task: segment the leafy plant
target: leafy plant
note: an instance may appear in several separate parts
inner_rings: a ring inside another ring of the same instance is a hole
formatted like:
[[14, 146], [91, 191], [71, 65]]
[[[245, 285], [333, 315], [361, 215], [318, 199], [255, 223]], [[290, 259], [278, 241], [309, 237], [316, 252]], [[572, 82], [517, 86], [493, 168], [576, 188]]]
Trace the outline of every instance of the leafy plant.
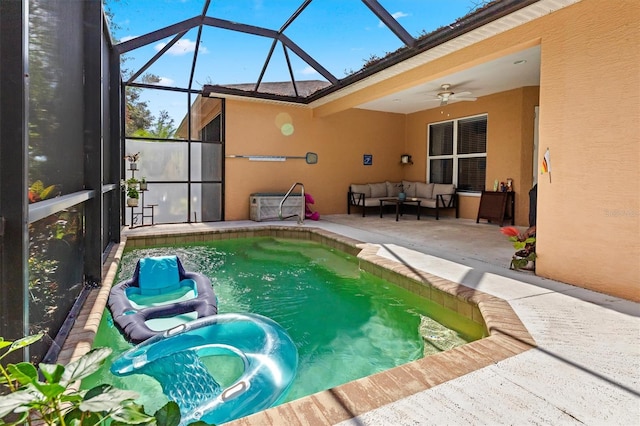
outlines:
[[140, 156], [140, 152], [138, 152], [134, 154], [126, 154], [123, 158], [131, 162], [136, 162], [139, 160]]
[[513, 257], [511, 263], [514, 269], [526, 269], [529, 263], [535, 261], [536, 257], [535, 248], [535, 237], [522, 235], [515, 227], [502, 227], [501, 232], [509, 238], [517, 252]]
[[[0, 382], [9, 393], [0, 397], [0, 425], [36, 424], [81, 426], [105, 424], [108, 420], [112, 426], [135, 424], [166, 426], [178, 426], [181, 417], [178, 405], [171, 401], [161, 408], [152, 416], [146, 414], [142, 406], [133, 401], [139, 396], [136, 392], [118, 389], [108, 384], [101, 384], [89, 390], [75, 390], [74, 384], [98, 370], [112, 351], [108, 348], [97, 348], [66, 366], [40, 363], [38, 370], [32, 363], [24, 362], [4, 366], [0, 363]], [[0, 337], [0, 349], [8, 348], [0, 357], [0, 361], [13, 352], [21, 349], [41, 339], [44, 334], [37, 334], [11, 342]], [[4, 421], [6, 417], [12, 417], [8, 424]], [[206, 425], [206, 423], [198, 422], [191, 425]]]
[[133, 178], [130, 178], [125, 181], [126, 187], [126, 192], [128, 197], [131, 198], [139, 198], [139, 192], [138, 187], [139, 181], [135, 178], [131, 177]]
[[29, 188], [28, 195], [29, 203], [33, 203], [55, 197], [55, 196], [59, 195], [58, 187], [56, 184], [47, 186], [46, 188], [41, 180], [36, 180]]
[[[68, 209], [56, 212], [44, 218], [29, 224], [29, 247], [28, 268], [30, 309], [29, 334], [43, 333], [48, 334], [55, 333], [55, 324], [59, 324], [63, 321], [66, 314], [65, 309], [70, 307], [73, 302], [72, 293], [77, 292], [73, 287], [82, 278], [70, 260], [75, 256], [81, 256], [80, 242], [83, 232], [82, 210], [73, 206]], [[37, 350], [31, 353], [36, 357]]]
[[400, 193], [403, 193], [410, 188], [411, 185], [409, 184], [407, 184], [406, 189], [403, 182], [402, 182], [397, 185], [399, 189]]

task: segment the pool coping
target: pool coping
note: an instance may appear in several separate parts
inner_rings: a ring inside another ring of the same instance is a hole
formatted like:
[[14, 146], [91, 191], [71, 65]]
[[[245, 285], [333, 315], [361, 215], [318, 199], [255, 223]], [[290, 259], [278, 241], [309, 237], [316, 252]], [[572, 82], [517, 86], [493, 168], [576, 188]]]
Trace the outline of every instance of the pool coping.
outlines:
[[213, 230], [158, 233], [153, 235], [123, 236], [121, 242], [113, 247], [103, 265], [103, 279], [100, 287], [90, 292], [58, 357], [58, 363], [65, 364], [78, 358], [91, 350], [125, 247], [131, 248], [247, 237], [261, 237], [290, 238], [315, 241], [357, 257], [362, 269], [429, 299], [484, 326], [488, 336], [482, 339], [311, 395], [260, 412], [228, 423], [230, 425], [277, 425], [282, 423], [320, 425], [335, 424], [459, 377], [536, 347], [535, 341], [507, 301], [412, 267], [408, 264], [378, 256], [379, 245], [366, 243], [325, 230], [311, 227], [298, 228], [271, 225], [256, 227], [241, 227]]

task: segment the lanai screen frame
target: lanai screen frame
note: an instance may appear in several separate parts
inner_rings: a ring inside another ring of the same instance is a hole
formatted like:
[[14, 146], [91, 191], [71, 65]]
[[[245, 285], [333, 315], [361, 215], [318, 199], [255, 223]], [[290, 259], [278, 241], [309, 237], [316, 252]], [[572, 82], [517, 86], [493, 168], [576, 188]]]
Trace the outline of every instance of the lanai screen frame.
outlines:
[[[63, 315], [62, 323], [46, 327], [47, 336], [41, 342], [13, 355], [9, 361], [24, 360], [53, 362], [72, 324], [72, 312], [77, 311], [92, 288], [101, 282], [104, 255], [112, 245], [120, 240], [119, 205], [120, 201], [119, 120], [119, 57], [112, 55], [112, 43], [100, 0], [76, 3], [72, 13], [57, 13], [50, 22], [62, 29], [66, 20], [78, 31], [69, 42], [81, 47], [73, 59], [81, 64], [82, 72], [76, 81], [65, 81], [77, 89], [72, 100], [59, 100], [63, 104], [81, 99], [81, 116], [72, 117], [80, 130], [67, 139], [58, 137], [45, 141], [64, 155], [67, 144], [82, 147], [82, 155], [71, 162], [80, 165], [81, 182], [60, 191], [63, 195], [52, 198], [30, 200], [30, 169], [34, 161], [30, 152], [30, 122], [47, 111], [36, 110], [35, 117], [30, 117], [31, 88], [37, 75], [30, 61], [32, 57], [30, 16], [41, 11], [37, 0], [0, 1], [0, 94], [0, 224], [0, 316], [0, 335], [6, 340], [15, 340], [31, 333], [32, 303], [30, 292], [30, 227], [70, 210], [76, 211], [81, 233], [75, 244], [79, 249], [81, 270], [68, 281], [60, 277], [53, 278], [53, 282], [68, 294], [63, 303], [56, 307]], [[47, 65], [53, 68], [63, 60], [60, 44], [45, 44], [39, 48], [56, 61]], [[58, 268], [70, 269], [63, 258], [57, 264]], [[63, 65], [54, 72], [65, 72]], [[59, 82], [48, 82], [52, 87]], [[81, 22], [74, 20], [80, 15]]]

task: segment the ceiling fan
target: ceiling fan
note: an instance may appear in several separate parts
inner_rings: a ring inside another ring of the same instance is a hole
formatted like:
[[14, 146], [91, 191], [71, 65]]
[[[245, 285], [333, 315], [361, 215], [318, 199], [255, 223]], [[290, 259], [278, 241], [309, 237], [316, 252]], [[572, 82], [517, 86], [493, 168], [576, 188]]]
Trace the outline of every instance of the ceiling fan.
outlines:
[[474, 101], [478, 98], [469, 96], [473, 93], [468, 91], [458, 92], [453, 92], [451, 84], [442, 84], [440, 90], [436, 96], [438, 98], [433, 100], [440, 100], [440, 106], [446, 105], [450, 102], [459, 101]]

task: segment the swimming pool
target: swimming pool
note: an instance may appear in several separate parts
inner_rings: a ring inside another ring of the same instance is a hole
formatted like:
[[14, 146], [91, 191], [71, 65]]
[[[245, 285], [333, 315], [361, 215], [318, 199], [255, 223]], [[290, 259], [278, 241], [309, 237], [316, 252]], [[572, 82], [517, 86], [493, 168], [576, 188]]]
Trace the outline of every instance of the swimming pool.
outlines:
[[212, 224], [162, 225], [125, 230], [121, 242], [111, 247], [103, 263], [102, 284], [88, 295], [58, 356], [58, 363], [66, 364], [86, 354], [94, 345], [95, 336], [103, 318], [109, 291], [114, 283], [124, 248], [141, 248], [162, 245], [183, 244], [261, 236], [317, 241], [328, 247], [336, 248], [357, 258], [362, 269], [444, 306], [483, 326], [487, 337], [450, 350], [433, 355], [305, 397], [267, 409], [241, 420], [230, 422], [229, 425], [294, 423], [315, 424], [335, 424], [415, 394], [517, 355], [536, 347], [536, 342], [507, 301], [484, 292], [432, 274], [427, 266], [417, 266], [415, 260], [384, 256], [378, 244], [366, 243], [343, 234], [316, 227], [282, 224], [226, 223]]
[[[130, 251], [123, 256], [119, 277], [125, 278], [132, 275], [136, 260], [141, 257], [178, 254], [186, 269], [204, 273], [210, 277], [219, 300], [219, 312], [255, 312], [274, 319], [286, 329], [298, 347], [300, 362], [298, 374], [284, 402], [302, 397], [421, 358], [425, 351], [425, 337], [428, 351], [460, 345], [483, 336], [484, 327], [432, 301], [361, 270], [355, 257], [310, 241], [262, 237], [243, 239], [235, 239], [171, 247], [155, 247]], [[166, 401], [159, 386], [153, 379], [143, 376], [122, 379], [110, 375], [106, 367], [82, 385], [88, 387], [100, 382], [114, 383], [119, 387], [136, 390], [142, 395], [141, 401], [149, 411], [159, 407]], [[114, 327], [109, 314], [105, 312], [93, 346], [108, 346], [114, 348], [114, 356], [131, 347]], [[218, 358], [212, 373], [221, 384], [230, 383], [241, 371], [241, 366], [233, 356], [221, 362]], [[433, 322], [430, 317], [455, 329], [459, 332], [454, 333]]]

